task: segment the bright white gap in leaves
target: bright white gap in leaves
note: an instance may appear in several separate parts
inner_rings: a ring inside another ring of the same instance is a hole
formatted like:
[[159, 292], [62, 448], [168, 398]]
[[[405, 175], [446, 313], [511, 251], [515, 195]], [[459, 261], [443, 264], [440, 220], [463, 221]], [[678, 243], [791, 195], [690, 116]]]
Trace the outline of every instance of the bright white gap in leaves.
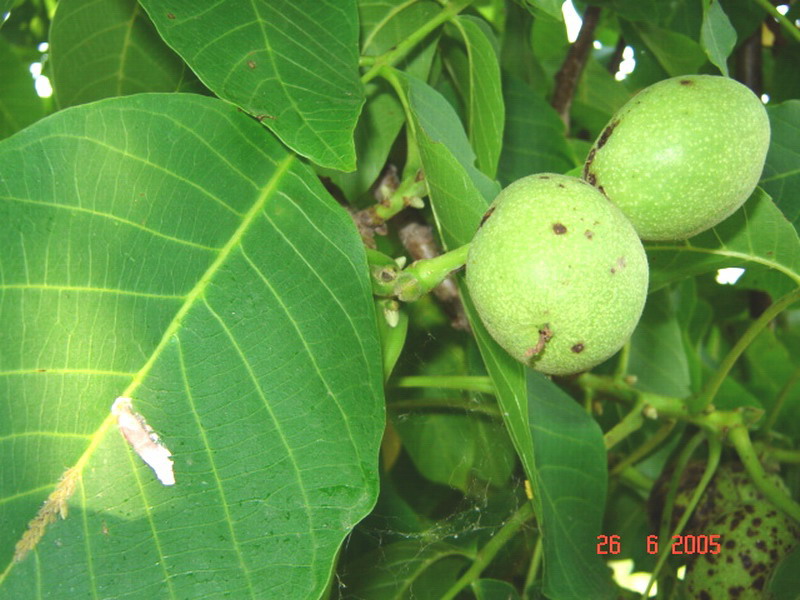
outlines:
[[628, 75], [634, 71], [636, 64], [634, 57], [634, 49], [630, 46], [626, 46], [623, 51], [622, 57], [623, 59], [620, 63], [618, 72], [615, 74], [615, 78], [618, 82], [624, 80]]
[[[612, 570], [614, 579], [620, 587], [634, 591], [640, 594], [644, 593], [651, 577], [651, 573], [641, 572], [632, 573], [634, 560], [630, 559], [608, 561], [608, 565]], [[657, 594], [657, 584], [654, 583], [649, 593], [649, 597], [655, 597]]]
[[730, 285], [735, 284], [744, 273], [746, 269], [735, 267], [731, 267], [717, 270], [716, 282], [720, 284], [726, 284]]
[[567, 30], [567, 36], [570, 43], [572, 43], [576, 40], [582, 24], [582, 19], [578, 14], [571, 0], [567, 0], [562, 6], [562, 14], [563, 14]]
[[780, 14], [785, 15], [786, 15], [789, 10], [789, 5], [783, 4], [778, 6], [777, 5], [776, 9]]
[[111, 408], [111, 414], [117, 417], [120, 432], [136, 453], [151, 467], [162, 484], [167, 485], [175, 484], [173, 469], [173, 462], [170, 458], [171, 453], [167, 447], [162, 444], [158, 435], [147, 423], [144, 417], [137, 413], [133, 412], [131, 399], [126, 397], [117, 397]]
[[770, 99], [769, 95], [766, 94], [762, 94], [760, 98], [763, 104], [767, 104], [768, 103]]

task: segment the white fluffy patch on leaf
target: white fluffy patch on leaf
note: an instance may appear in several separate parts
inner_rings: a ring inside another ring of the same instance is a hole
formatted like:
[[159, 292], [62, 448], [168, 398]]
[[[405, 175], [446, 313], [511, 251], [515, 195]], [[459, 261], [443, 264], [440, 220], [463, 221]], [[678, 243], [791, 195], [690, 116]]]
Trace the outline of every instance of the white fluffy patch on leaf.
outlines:
[[158, 435], [147, 423], [143, 416], [132, 411], [132, 399], [125, 397], [117, 397], [111, 408], [111, 413], [117, 417], [119, 430], [135, 452], [151, 467], [163, 485], [175, 485], [175, 480], [173, 470], [173, 461], [169, 458], [172, 454], [167, 447], [162, 444]]

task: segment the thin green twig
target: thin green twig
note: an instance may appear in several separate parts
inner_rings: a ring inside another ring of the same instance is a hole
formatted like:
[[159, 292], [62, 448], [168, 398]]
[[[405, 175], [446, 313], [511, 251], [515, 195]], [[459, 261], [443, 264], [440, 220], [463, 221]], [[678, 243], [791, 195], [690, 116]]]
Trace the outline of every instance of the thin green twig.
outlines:
[[495, 394], [495, 389], [490, 377], [486, 376], [406, 376], [399, 378], [393, 382], [394, 386], [400, 388], [425, 388], [454, 389], [491, 394]]
[[748, 328], [724, 358], [716, 371], [708, 381], [700, 398], [702, 403], [699, 407], [695, 407], [695, 412], [700, 412], [712, 403], [720, 387], [739, 357], [768, 324], [779, 314], [789, 306], [800, 299], [800, 286], [782, 297], [767, 308]]
[[760, 6], [780, 23], [787, 33], [797, 41], [800, 41], [800, 29], [784, 15], [778, 11], [776, 7], [768, 0], [754, 0], [754, 2]]
[[477, 579], [506, 543], [510, 541], [522, 526], [534, 516], [533, 505], [532, 501], [526, 501], [509, 519], [506, 523], [484, 547], [479, 550], [471, 566], [445, 594], [441, 596], [441, 600], [453, 600], [459, 593], [463, 589]]

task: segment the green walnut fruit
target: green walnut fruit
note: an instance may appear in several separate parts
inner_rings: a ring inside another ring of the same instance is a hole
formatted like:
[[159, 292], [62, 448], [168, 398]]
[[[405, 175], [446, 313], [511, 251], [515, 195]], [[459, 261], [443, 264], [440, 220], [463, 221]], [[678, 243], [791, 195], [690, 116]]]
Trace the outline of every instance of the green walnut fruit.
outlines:
[[708, 524], [702, 535], [719, 535], [720, 550], [717, 554], [708, 553], [695, 556], [688, 565], [684, 582], [688, 597], [713, 600], [730, 598], [740, 600], [761, 600], [767, 597], [767, 587], [777, 563], [790, 552], [797, 542], [800, 531], [796, 522], [767, 502], [745, 504], [721, 516]]
[[709, 75], [689, 75], [661, 81], [641, 91], [619, 110], [599, 136], [589, 153], [583, 172], [584, 179], [599, 189], [626, 214], [643, 240], [670, 240], [685, 239], [716, 225], [738, 209], [753, 191], [761, 175], [770, 139], [770, 126], [763, 103], [745, 86], [729, 78]]
[[471, 243], [466, 264], [466, 282], [477, 310], [488, 331], [502, 347], [518, 360], [543, 373], [564, 375], [586, 370], [612, 356], [629, 338], [641, 315], [648, 287], [648, 264], [641, 243], [632, 226], [620, 211], [592, 186], [577, 178], [553, 174], [540, 174], [522, 178], [505, 188], [492, 203]]

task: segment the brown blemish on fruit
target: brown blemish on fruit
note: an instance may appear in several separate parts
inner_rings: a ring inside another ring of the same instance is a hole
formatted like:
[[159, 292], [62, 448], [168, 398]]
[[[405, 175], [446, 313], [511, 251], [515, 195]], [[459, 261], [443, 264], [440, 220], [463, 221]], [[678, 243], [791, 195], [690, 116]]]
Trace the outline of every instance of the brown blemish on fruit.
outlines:
[[586, 176], [586, 179], [589, 184], [594, 185], [596, 184], [597, 179], [595, 174], [590, 172], [588, 172]]
[[701, 590], [698, 596], [699, 600], [712, 600], [711, 596], [710, 595], [707, 591], [703, 590]]
[[489, 218], [493, 213], [496, 207], [490, 207], [485, 213], [481, 219], [479, 226], [479, 228], [483, 226], [483, 225]]
[[566, 187], [562, 184], [560, 183], [559, 182], [558, 187], [563, 188], [564, 188]]
[[740, 597], [742, 593], [743, 593], [745, 588], [742, 586], [733, 586], [729, 588], [728, 587], [728, 592], [731, 598], [736, 598]]
[[592, 231], [587, 229], [584, 233], [584, 235], [587, 239], [591, 240], [592, 239], [594, 234], [593, 233]]
[[553, 230], [556, 235], [561, 235], [566, 233], [567, 232], [567, 228], [561, 223], [555, 223], [552, 227]]
[[550, 177], [546, 175], [542, 175], [538, 178], [543, 179], [550, 179]]
[[585, 347], [583, 343], [577, 343], [571, 347], [571, 351], [576, 354], [581, 353], [584, 349]]
[[539, 354], [544, 350], [547, 343], [548, 343], [554, 334], [547, 324], [542, 327], [543, 328], [538, 330], [539, 338], [535, 346], [529, 349], [525, 353], [526, 357], [530, 358]]
[[764, 590], [765, 578], [762, 574], [754, 580], [752, 584], [752, 588], [759, 590]]
[[693, 85], [693, 82], [690, 80], [686, 79], [682, 79], [681, 81], [680, 79], [680, 84], [685, 86], [692, 85]]
[[740, 553], [739, 556], [741, 562], [744, 569], [749, 569], [753, 566], [752, 559], [748, 553]]
[[619, 121], [612, 121], [603, 131], [598, 139], [596, 147], [599, 149], [605, 145], [612, 134]]
[[598, 186], [598, 190], [605, 196], [607, 197], [606, 193], [605, 192], [604, 188], [601, 184], [601, 186]]

